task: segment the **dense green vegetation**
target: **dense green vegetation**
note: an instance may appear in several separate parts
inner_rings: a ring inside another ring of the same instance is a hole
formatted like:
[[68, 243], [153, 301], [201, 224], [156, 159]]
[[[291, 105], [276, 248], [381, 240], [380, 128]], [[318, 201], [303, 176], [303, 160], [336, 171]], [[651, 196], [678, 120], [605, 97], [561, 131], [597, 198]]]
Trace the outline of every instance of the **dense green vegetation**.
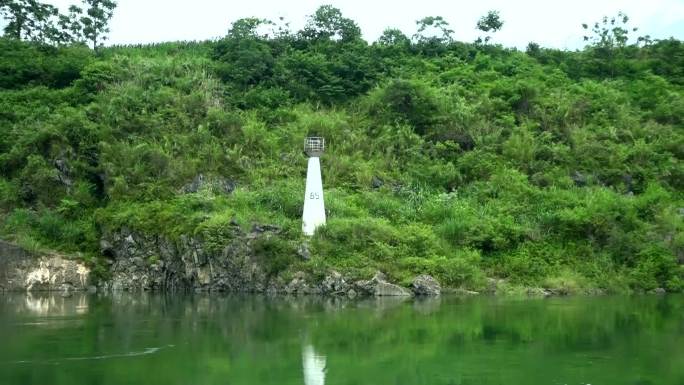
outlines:
[[[229, 222], [234, 219], [247, 230], [256, 222], [282, 226], [281, 235], [263, 240], [256, 247], [274, 275], [306, 270], [319, 277], [331, 267], [359, 277], [369, 277], [378, 268], [402, 283], [421, 273], [431, 273], [447, 286], [481, 289], [489, 277], [504, 278], [512, 287], [543, 286], [572, 292], [598, 288], [617, 291], [684, 288], [684, 165], [684, 44], [674, 39], [627, 44], [628, 28], [607, 29], [598, 22], [586, 48], [575, 52], [543, 48], [531, 42], [526, 52], [488, 44], [488, 37], [473, 44], [455, 41], [443, 18], [424, 18], [412, 39], [392, 28], [371, 45], [362, 39], [358, 26], [331, 7], [323, 6], [298, 33], [260, 19], [244, 19], [234, 23], [227, 36], [219, 41], [102, 48], [96, 54], [81, 44], [58, 47], [6, 38], [0, 39], [0, 203], [3, 236], [28, 247], [77, 252], [97, 264], [99, 236], [123, 226], [176, 239], [185, 233], [201, 237], [218, 250], [230, 240]], [[312, 260], [302, 262], [295, 251], [304, 239], [300, 230], [306, 159], [301, 150], [304, 136], [324, 135], [330, 147], [322, 159], [329, 221], [311, 240]], [[237, 189], [228, 195], [210, 187], [186, 194], [182, 189], [198, 175], [237, 182]], [[494, 11], [480, 21], [489, 33], [502, 28]]]

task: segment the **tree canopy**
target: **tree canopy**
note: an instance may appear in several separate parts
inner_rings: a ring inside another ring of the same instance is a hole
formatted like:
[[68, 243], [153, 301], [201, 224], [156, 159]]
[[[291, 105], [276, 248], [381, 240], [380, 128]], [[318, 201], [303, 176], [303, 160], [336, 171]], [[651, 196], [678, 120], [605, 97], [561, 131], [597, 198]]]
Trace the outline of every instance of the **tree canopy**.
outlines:
[[83, 8], [72, 4], [68, 9], [68, 14], [60, 14], [58, 9], [52, 5], [35, 0], [0, 0], [0, 14], [8, 23], [4, 30], [4, 37], [54, 45], [64, 45], [89, 42], [95, 50], [99, 48], [109, 32], [108, 24], [116, 7], [116, 2], [109, 0], [82, 0]]

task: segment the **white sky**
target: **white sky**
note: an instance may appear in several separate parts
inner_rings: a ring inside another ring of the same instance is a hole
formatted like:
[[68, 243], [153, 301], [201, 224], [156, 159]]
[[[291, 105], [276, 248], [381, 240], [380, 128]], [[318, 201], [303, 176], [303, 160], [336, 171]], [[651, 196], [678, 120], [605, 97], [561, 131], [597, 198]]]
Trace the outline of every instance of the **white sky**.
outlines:
[[[415, 20], [427, 16], [443, 16], [450, 24], [456, 40], [473, 42], [478, 36], [475, 26], [477, 19], [489, 10], [499, 10], [505, 23], [503, 28], [494, 38], [494, 42], [524, 48], [530, 40], [547, 47], [576, 49], [583, 45], [581, 23], [593, 23], [605, 15], [613, 15], [621, 10], [631, 17], [630, 25], [639, 27], [638, 35], [650, 34], [653, 39], [673, 37], [684, 40], [684, 0], [492, 0], [463, 1], [455, 0], [297, 0], [251, 0], [247, 1], [211, 0], [118, 0], [118, 5], [111, 23], [110, 44], [142, 43], [181, 40], [202, 40], [224, 36], [231, 22], [240, 18], [253, 16], [275, 20], [282, 15], [295, 31], [303, 26], [306, 16], [312, 14], [321, 4], [330, 4], [341, 9], [344, 15], [356, 21], [360, 26], [366, 41], [375, 41], [386, 27], [399, 28], [410, 37], [415, 31]], [[79, 2], [72, 0], [48, 0], [64, 10], [70, 5]]]

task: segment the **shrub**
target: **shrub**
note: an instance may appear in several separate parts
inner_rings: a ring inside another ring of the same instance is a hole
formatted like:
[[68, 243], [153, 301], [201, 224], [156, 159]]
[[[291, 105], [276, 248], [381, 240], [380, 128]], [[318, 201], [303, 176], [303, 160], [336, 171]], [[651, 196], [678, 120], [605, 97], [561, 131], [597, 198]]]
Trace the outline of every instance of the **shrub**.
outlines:
[[481, 257], [478, 251], [469, 249], [462, 249], [447, 257], [443, 256], [431, 258], [410, 257], [399, 260], [399, 265], [411, 273], [409, 279], [416, 275], [423, 274], [428, 274], [434, 276], [444, 287], [459, 287], [473, 290], [477, 290], [483, 287], [484, 283], [484, 274], [479, 265]]
[[267, 276], [274, 276], [284, 271], [292, 264], [296, 261], [296, 249], [289, 241], [276, 236], [263, 236], [255, 240], [252, 246], [255, 255], [262, 266], [264, 266]]
[[430, 128], [435, 122], [438, 115], [439, 117], [437, 98], [433, 91], [424, 83], [418, 81], [406, 80], [395, 80], [390, 83], [384, 88], [378, 89], [372, 97], [370, 107], [370, 114], [379, 116], [383, 119], [384, 123], [390, 124], [397, 121], [404, 122], [410, 125], [414, 128], [415, 132], [422, 135], [427, 133]]
[[682, 290], [681, 281], [680, 269], [674, 256], [667, 250], [661, 247], [651, 246], [642, 251], [638, 257], [638, 264], [630, 273], [631, 280], [630, 284], [634, 289], [641, 290], [651, 290], [660, 287], [668, 287], [674, 291]]

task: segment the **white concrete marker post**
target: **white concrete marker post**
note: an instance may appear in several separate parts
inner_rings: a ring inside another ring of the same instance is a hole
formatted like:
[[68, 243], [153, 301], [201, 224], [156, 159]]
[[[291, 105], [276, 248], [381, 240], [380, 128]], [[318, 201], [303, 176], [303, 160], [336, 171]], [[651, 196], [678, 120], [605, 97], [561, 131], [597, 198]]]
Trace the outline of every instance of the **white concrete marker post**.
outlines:
[[314, 234], [316, 228], [326, 223], [326, 217], [324, 203], [322, 179], [321, 175], [320, 158], [324, 150], [325, 144], [324, 138], [318, 137], [309, 137], [305, 139], [304, 149], [309, 157], [306, 182], [306, 187], [304, 199], [303, 220], [302, 229], [304, 234], [310, 236]]

